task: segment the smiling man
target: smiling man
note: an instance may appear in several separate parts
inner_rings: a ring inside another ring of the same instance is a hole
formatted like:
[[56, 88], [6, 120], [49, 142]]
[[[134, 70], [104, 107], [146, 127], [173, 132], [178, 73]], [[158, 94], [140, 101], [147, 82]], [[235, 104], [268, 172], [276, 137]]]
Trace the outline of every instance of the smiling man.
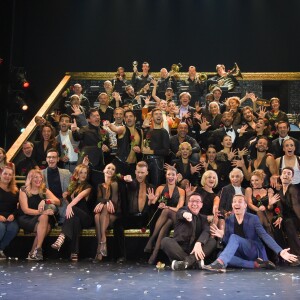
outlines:
[[201, 269], [201, 262], [210, 255], [216, 246], [216, 241], [210, 237], [209, 226], [206, 216], [200, 214], [200, 211], [203, 205], [201, 197], [199, 193], [194, 193], [189, 197], [188, 205], [181, 208], [177, 213], [177, 218], [174, 231], [174, 238], [165, 237], [162, 241], [161, 248], [167, 255], [172, 262], [171, 267], [174, 270], [184, 270], [192, 267], [196, 265]]
[[270, 261], [269, 262], [263, 242], [272, 250], [279, 255], [285, 260], [289, 262], [297, 262], [297, 256], [289, 253], [289, 249], [282, 249], [266, 231], [261, 224], [257, 216], [246, 212], [247, 206], [244, 195], [234, 195], [232, 203], [232, 208], [233, 214], [226, 219], [226, 223], [225, 232], [213, 224], [211, 227], [211, 232], [212, 236], [222, 238], [226, 246], [218, 258], [212, 264], [204, 266], [203, 268], [211, 271], [220, 272], [226, 272], [226, 267], [229, 266], [247, 268], [251, 269], [256, 268], [260, 268], [275, 269], [275, 265]]

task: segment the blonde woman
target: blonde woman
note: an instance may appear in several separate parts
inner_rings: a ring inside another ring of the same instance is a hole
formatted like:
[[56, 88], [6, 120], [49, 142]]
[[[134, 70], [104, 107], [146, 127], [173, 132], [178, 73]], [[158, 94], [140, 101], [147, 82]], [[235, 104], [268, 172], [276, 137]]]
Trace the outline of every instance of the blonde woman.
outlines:
[[154, 264], [156, 261], [159, 249], [161, 244], [161, 240], [168, 235], [169, 231], [174, 227], [176, 219], [176, 214], [179, 209], [184, 205], [185, 199], [185, 193], [183, 189], [176, 186], [177, 178], [177, 170], [173, 167], [168, 166], [166, 173], [166, 184], [158, 187], [154, 194], [154, 190], [150, 188], [148, 190], [148, 194], [149, 204], [156, 204], [154, 203], [159, 202], [158, 208], [162, 211], [155, 225], [154, 231], [147, 244], [144, 250], [144, 252], [152, 253], [148, 261], [149, 264]]
[[37, 233], [27, 259], [32, 260], [43, 260], [42, 247], [43, 242], [48, 233], [50, 232], [51, 228], [55, 221], [54, 214], [54, 210], [46, 207], [46, 204], [60, 205], [60, 201], [51, 191], [46, 188], [42, 173], [40, 170], [34, 169], [28, 173], [25, 185], [20, 189], [19, 200], [22, 213], [18, 218], [19, 226], [27, 232], [33, 232]]
[[202, 175], [201, 182], [202, 187], [197, 187], [187, 186], [186, 191], [187, 201], [193, 192], [200, 193], [203, 204], [201, 211], [202, 214], [207, 216], [207, 219], [210, 224], [212, 222], [217, 223], [218, 217], [217, 219], [218, 213], [220, 200], [219, 196], [216, 195], [213, 190], [218, 184], [218, 177], [216, 171], [208, 170]]

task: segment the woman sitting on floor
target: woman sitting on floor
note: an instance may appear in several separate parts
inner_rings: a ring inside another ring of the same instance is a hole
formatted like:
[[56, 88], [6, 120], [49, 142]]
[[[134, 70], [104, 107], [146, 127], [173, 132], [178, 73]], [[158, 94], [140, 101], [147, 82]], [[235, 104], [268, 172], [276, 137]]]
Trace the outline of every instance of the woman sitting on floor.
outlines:
[[32, 260], [43, 260], [42, 247], [43, 242], [46, 236], [50, 232], [51, 228], [56, 222], [54, 214], [55, 214], [54, 209], [46, 206], [50, 204], [60, 205], [60, 201], [50, 190], [46, 188], [42, 173], [40, 170], [34, 169], [28, 173], [25, 185], [20, 190], [19, 199], [21, 210], [21, 215], [17, 218], [21, 229], [27, 232], [35, 232], [36, 234], [32, 247], [27, 259]]
[[0, 177], [0, 260], [7, 259], [3, 251], [9, 244], [14, 238], [17, 235], [19, 228], [18, 224], [15, 219], [17, 211], [18, 195], [18, 189], [16, 185], [14, 174], [14, 170], [9, 166], [5, 166], [2, 170]]
[[73, 174], [72, 179], [68, 188], [68, 195], [67, 199], [69, 203], [66, 209], [66, 217], [64, 222], [62, 226], [62, 231], [54, 244], [51, 245], [52, 248], [59, 250], [64, 242], [66, 237], [71, 241], [71, 255], [70, 259], [75, 262], [78, 261], [79, 245], [79, 239], [82, 228], [87, 228], [91, 226], [93, 220], [92, 215], [88, 207], [87, 202], [92, 189], [91, 185], [87, 181], [89, 168], [85, 165], [81, 164], [76, 167]]
[[184, 190], [176, 186], [177, 178], [177, 170], [173, 167], [169, 167], [166, 172], [166, 185], [162, 185], [157, 188], [154, 195], [153, 189], [148, 189], [148, 194], [149, 204], [155, 204], [158, 200], [159, 204], [158, 208], [162, 210], [161, 214], [157, 221], [155, 225], [154, 231], [147, 244], [144, 251], [152, 254], [148, 262], [150, 264], [155, 264], [162, 238], [166, 237], [175, 224], [176, 218], [176, 212], [184, 205], [185, 199], [185, 194]]

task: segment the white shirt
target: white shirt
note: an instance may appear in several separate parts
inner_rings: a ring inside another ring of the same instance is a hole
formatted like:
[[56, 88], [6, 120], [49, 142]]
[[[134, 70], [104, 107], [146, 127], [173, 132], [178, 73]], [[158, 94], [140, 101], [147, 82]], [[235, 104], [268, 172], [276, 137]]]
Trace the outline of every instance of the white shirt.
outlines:
[[71, 142], [70, 139], [69, 135], [69, 131], [64, 135], [63, 136], [60, 130], [59, 134], [61, 139], [61, 146], [63, 150], [62, 156], [68, 156], [70, 162], [76, 162], [78, 159], [78, 153], [75, 153]]

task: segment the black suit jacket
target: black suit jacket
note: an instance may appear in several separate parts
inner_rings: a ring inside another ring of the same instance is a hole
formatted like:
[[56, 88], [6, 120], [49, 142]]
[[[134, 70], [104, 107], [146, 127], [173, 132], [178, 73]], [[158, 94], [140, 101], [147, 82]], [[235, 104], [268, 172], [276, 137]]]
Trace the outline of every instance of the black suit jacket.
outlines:
[[[212, 144], [216, 146], [217, 150], [217, 152], [223, 149], [221, 143], [225, 135], [227, 135], [225, 128], [226, 127], [222, 127], [220, 128], [215, 130], [211, 132], [208, 131], [200, 135], [200, 138], [203, 139], [203, 138], [207, 138], [207, 143], [206, 147], [210, 144]], [[239, 147], [239, 134], [237, 131], [238, 128], [237, 127], [233, 127], [233, 129], [235, 133], [236, 136], [232, 146], [234, 149]]]
[[[220, 196], [219, 194], [220, 200], [220, 209], [222, 210], [231, 211], [232, 209], [232, 199], [235, 194], [235, 190], [232, 184], [231, 184], [224, 186], [220, 192]], [[245, 194], [245, 192], [244, 188], [241, 188], [243, 194]]]
[[[177, 215], [177, 219], [175, 224], [174, 233], [174, 238], [179, 244], [183, 244], [191, 246], [197, 241], [203, 244], [206, 244], [210, 236], [210, 227], [207, 221], [207, 217], [199, 213], [198, 215], [193, 215], [193, 220], [189, 223], [183, 216], [183, 212], [191, 212], [186, 205], [178, 210]], [[199, 236], [195, 236], [196, 228], [196, 220], [198, 219], [200, 223], [201, 232]]]
[[[279, 140], [279, 138], [278, 138], [272, 141], [272, 148], [270, 152], [273, 154], [275, 158], [276, 158], [280, 157], [284, 155], [283, 149], [283, 145], [280, 145]], [[294, 141], [295, 145], [295, 154], [296, 156], [300, 156], [300, 142], [294, 138], [293, 137], [289, 137], [290, 139]]]

